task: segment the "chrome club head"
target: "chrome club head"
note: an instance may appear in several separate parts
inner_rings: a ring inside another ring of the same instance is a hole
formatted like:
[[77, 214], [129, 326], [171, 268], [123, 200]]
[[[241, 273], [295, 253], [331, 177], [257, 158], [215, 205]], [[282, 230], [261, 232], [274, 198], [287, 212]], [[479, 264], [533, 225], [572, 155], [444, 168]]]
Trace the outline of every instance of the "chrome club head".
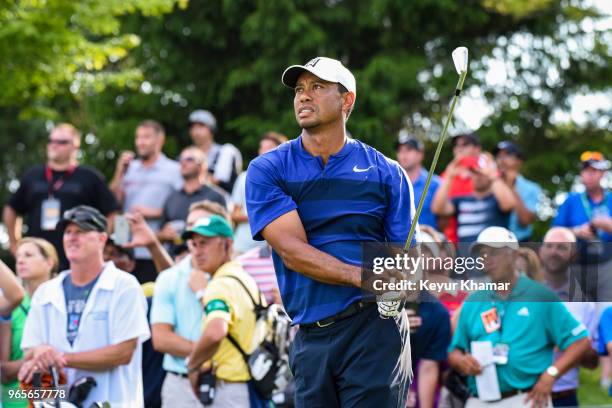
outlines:
[[468, 60], [468, 49], [465, 47], [457, 47], [452, 53], [452, 57], [456, 71], [460, 75], [465, 72], [467, 72]]

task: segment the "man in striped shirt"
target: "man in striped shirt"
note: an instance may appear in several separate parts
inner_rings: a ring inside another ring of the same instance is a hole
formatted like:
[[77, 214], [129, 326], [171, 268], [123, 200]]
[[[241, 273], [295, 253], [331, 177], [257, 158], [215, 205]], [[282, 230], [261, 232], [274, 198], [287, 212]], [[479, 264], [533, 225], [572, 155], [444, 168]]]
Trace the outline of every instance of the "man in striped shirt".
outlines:
[[[464, 157], [454, 159], [448, 166], [446, 171], [447, 175], [437, 191], [432, 202], [432, 211], [439, 216], [457, 215], [457, 235], [460, 243], [468, 243], [475, 242], [480, 232], [491, 226], [507, 227], [510, 213], [516, 205], [516, 200], [511, 190], [502, 180], [492, 159], [485, 154], [478, 157]], [[451, 181], [461, 168], [467, 169], [471, 174], [474, 190], [471, 194], [449, 198], [449, 192]]]
[[257, 285], [264, 296], [268, 304], [276, 303], [281, 304], [281, 300], [273, 263], [271, 247], [267, 243], [262, 247], [257, 247], [250, 250], [236, 258], [246, 272], [253, 277]]

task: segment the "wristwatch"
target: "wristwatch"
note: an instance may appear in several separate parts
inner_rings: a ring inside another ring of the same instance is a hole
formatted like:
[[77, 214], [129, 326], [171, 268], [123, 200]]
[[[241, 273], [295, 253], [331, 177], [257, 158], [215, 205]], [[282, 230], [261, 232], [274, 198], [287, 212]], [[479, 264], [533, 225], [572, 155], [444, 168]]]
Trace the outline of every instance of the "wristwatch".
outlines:
[[553, 365], [551, 365], [546, 369], [546, 373], [553, 377], [553, 378], [557, 378], [559, 374], [559, 369]]

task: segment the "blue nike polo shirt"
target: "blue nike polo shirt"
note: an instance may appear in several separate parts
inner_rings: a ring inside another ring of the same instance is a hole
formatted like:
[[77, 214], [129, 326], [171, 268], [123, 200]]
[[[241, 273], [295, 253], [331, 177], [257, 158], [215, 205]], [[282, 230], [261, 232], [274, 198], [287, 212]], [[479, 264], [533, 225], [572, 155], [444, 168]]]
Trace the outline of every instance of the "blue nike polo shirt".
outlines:
[[[338, 153], [330, 157], [325, 167], [321, 158], [313, 156], [304, 149], [301, 136], [253, 160], [247, 170], [246, 193], [247, 208], [253, 239], [263, 240], [261, 233], [266, 226], [279, 217], [296, 209], [307, 233], [308, 244], [353, 266], [360, 266], [362, 261], [362, 242], [393, 242], [402, 243], [406, 240], [414, 214], [413, 192], [410, 182], [397, 162], [388, 158], [370, 146], [350, 138]], [[318, 282], [286, 267], [277, 253], [273, 251], [273, 260], [283, 303], [294, 324], [312, 323], [337, 314], [364, 295], [359, 288]]]

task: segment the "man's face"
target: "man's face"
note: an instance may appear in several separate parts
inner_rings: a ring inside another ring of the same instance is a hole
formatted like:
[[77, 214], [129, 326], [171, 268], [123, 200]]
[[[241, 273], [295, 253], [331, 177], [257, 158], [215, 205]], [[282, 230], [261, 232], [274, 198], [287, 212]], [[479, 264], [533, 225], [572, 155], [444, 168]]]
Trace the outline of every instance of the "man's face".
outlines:
[[190, 249], [192, 254], [192, 258], [199, 270], [206, 272], [213, 273], [226, 262], [228, 253], [231, 247], [231, 241], [222, 237], [207, 237], [197, 234], [193, 234], [191, 241]]
[[194, 144], [197, 146], [201, 146], [202, 144], [206, 144], [212, 142], [213, 136], [211, 129], [207, 126], [203, 124], [199, 123], [192, 123], [190, 127], [190, 135]]
[[63, 244], [67, 259], [71, 262], [77, 262], [97, 256], [102, 253], [107, 237], [106, 233], [84, 230], [77, 225], [72, 223], [70, 223], [65, 229], [63, 235]]
[[161, 151], [162, 143], [163, 141], [161, 136], [157, 134], [155, 130], [151, 127], [147, 126], [141, 126], [136, 129], [135, 145], [138, 156], [143, 159], [147, 159], [152, 156]]
[[478, 156], [482, 150], [479, 146], [475, 146], [470, 140], [464, 137], [458, 137], [453, 147], [453, 153], [454, 157], [474, 156]]
[[54, 162], [64, 163], [70, 160], [77, 148], [75, 142], [73, 134], [67, 129], [60, 127], [52, 131], [49, 137], [47, 145], [47, 161]]
[[503, 173], [510, 171], [514, 171], [518, 172], [520, 169], [523, 161], [514, 155], [502, 150], [497, 153], [496, 159], [497, 165], [499, 170]]
[[397, 159], [400, 165], [404, 170], [409, 171], [413, 170], [415, 167], [419, 167], [423, 159], [423, 152], [420, 151], [411, 146], [407, 145], [399, 145], [397, 152]]
[[605, 172], [601, 170], [597, 170], [590, 166], [588, 166], [582, 170], [580, 174], [582, 182], [587, 190], [591, 190], [599, 188], [600, 184]]
[[486, 245], [482, 245], [479, 252], [479, 256], [483, 258], [484, 268], [487, 274], [493, 282], [509, 282], [515, 272], [515, 265], [516, 251], [506, 247], [500, 248], [494, 248]]
[[258, 155], [262, 155], [274, 149], [278, 146], [275, 142], [269, 139], [262, 139], [259, 144]]
[[544, 269], [550, 273], [564, 273], [573, 259], [575, 244], [571, 242], [568, 242], [563, 234], [551, 234], [545, 238], [545, 239], [539, 250], [539, 255], [541, 263]]
[[203, 167], [204, 165], [202, 157], [199, 157], [193, 150], [189, 149], [182, 152], [179, 158], [180, 168], [183, 179], [187, 180], [199, 177], [199, 176], [203, 171]]
[[478, 192], [484, 192], [488, 190], [491, 186], [492, 182], [487, 176], [480, 172], [470, 168], [470, 173], [472, 178], [472, 182], [474, 187], [474, 190]]
[[135, 261], [129, 257], [126, 253], [122, 251], [114, 245], [108, 242], [107, 243], [104, 248], [103, 257], [105, 262], [112, 261], [115, 265], [115, 266], [124, 271], [131, 273], [135, 266]]
[[339, 121], [343, 121], [342, 105], [345, 97], [340, 92], [338, 88], [338, 84], [325, 81], [321, 79], [309, 72], [304, 72], [299, 77], [295, 87], [294, 108], [296, 119], [301, 128], [306, 129], [310, 129], [325, 125]]

